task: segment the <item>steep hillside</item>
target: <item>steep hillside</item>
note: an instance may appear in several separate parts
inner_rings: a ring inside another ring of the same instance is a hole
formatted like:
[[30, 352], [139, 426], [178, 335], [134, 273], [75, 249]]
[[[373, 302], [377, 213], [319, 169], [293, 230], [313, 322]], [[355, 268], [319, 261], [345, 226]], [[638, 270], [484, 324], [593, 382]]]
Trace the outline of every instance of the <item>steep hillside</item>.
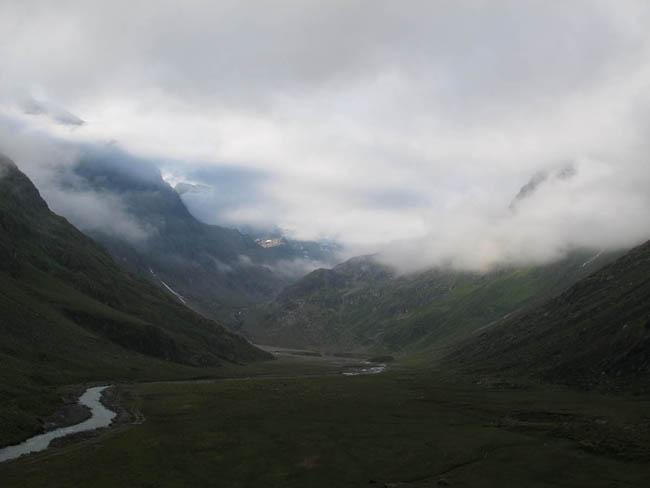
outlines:
[[21, 429], [21, 413], [29, 408], [29, 398], [35, 398], [57, 385], [97, 379], [145, 378], [169, 369], [172, 364], [191, 366], [219, 365], [224, 362], [244, 362], [269, 358], [267, 354], [255, 348], [242, 338], [226, 331], [222, 327], [190, 310], [147, 281], [119, 268], [105, 250], [62, 218], [52, 213], [28, 178], [9, 160], [0, 157], [0, 357], [2, 364], [0, 371], [0, 437], [4, 442]]
[[581, 386], [586, 388], [601, 387], [614, 389], [629, 388], [647, 391], [650, 387], [650, 242], [647, 242], [599, 271], [578, 282], [563, 293], [537, 307], [497, 323], [463, 345], [447, 359], [451, 367], [459, 366], [468, 371], [494, 376], [507, 375], [531, 376], [552, 382]]
[[263, 302], [276, 295], [290, 281], [283, 274], [275, 271], [273, 267], [278, 261], [294, 258], [296, 253], [280, 254], [278, 249], [265, 249], [250, 238], [233, 229], [203, 224], [190, 214], [178, 194], [162, 179], [159, 170], [146, 161], [133, 158], [118, 151], [84, 153], [70, 174], [61, 174], [62, 185], [70, 185], [74, 190], [87, 189], [102, 198], [112, 198], [120, 203], [131, 220], [144, 234], [136, 239], [122, 233], [100, 228], [83, 229], [104, 245], [119, 264], [153, 282], [178, 300], [213, 318], [227, 318], [230, 308]]
[[292, 347], [307, 347], [337, 351], [369, 350], [382, 351], [422, 351], [450, 344], [522, 307], [559, 292], [613, 258], [613, 254], [575, 252], [562, 261], [548, 265], [519, 268], [503, 268], [484, 274], [436, 270], [405, 276], [396, 275], [390, 268], [379, 264], [371, 257], [355, 258], [330, 270], [317, 270], [283, 291], [275, 300], [251, 313], [246, 320], [242, 331], [256, 343]]

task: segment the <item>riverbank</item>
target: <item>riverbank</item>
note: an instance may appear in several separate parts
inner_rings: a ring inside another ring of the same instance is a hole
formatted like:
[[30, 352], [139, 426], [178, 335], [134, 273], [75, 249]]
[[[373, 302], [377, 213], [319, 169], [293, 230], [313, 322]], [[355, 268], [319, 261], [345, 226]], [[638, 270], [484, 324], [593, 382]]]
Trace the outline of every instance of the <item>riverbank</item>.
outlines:
[[103, 391], [100, 400], [101, 404], [106, 408], [116, 413], [116, 415], [109, 426], [76, 433], [54, 439], [47, 449], [60, 448], [97, 437], [111, 429], [124, 425], [132, 424], [136, 425], [145, 421], [145, 417], [135, 408], [135, 402], [133, 396], [122, 389], [118, 384]]
[[65, 388], [61, 397], [62, 405], [53, 413], [42, 419], [43, 429], [43, 433], [49, 432], [57, 429], [74, 425], [83, 422], [91, 417], [91, 412], [88, 407], [79, 403], [80, 396], [92, 385], [78, 384], [80, 385], [71, 385]]
[[[121, 404], [119, 391], [111, 385], [86, 387], [81, 385], [74, 385], [66, 389], [67, 393], [63, 400], [65, 404], [51, 415], [44, 419], [44, 432], [29, 438], [20, 443], [0, 449], [0, 462], [8, 462], [24, 456], [67, 445], [74, 442], [96, 436], [110, 427], [118, 425], [129, 421], [133, 417]], [[77, 401], [73, 403], [72, 399], [74, 395], [78, 395]]]
[[[383, 364], [368, 369], [369, 362], [350, 357], [322, 356], [305, 357], [281, 354], [276, 354], [281, 360], [261, 365], [257, 364], [219, 371], [222, 375], [188, 379], [173, 379], [166, 381], [157, 381], [150, 384], [167, 383], [199, 383], [232, 380], [249, 379], [253, 376], [263, 378], [278, 377], [291, 378], [297, 376], [334, 376], [341, 375], [374, 374], [384, 371]], [[103, 390], [99, 400], [104, 407], [116, 413], [110, 425], [68, 434], [62, 437], [56, 437], [51, 440], [47, 448], [48, 452], [97, 437], [120, 426], [136, 425], [145, 422], [145, 416], [138, 410], [132, 388], [134, 384], [125, 383], [120, 385], [111, 386]], [[60, 400], [62, 404], [54, 413], [42, 418], [42, 431], [31, 437], [36, 437], [64, 428], [73, 427], [90, 419], [90, 409], [78, 403], [79, 397], [96, 383], [62, 386]], [[24, 440], [9, 446], [3, 446], [0, 450], [24, 442]], [[42, 450], [31, 454], [42, 454]]]

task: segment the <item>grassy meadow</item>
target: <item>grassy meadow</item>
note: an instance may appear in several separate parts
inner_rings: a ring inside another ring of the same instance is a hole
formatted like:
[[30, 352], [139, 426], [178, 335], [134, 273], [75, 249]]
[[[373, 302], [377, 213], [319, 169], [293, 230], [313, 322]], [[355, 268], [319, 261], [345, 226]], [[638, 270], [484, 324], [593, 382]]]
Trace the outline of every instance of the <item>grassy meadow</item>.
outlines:
[[0, 465], [2, 487], [124, 486], [143, 487], [209, 486], [230, 487], [458, 486], [597, 487], [650, 486], [650, 397], [601, 395], [532, 384], [486, 385], [426, 368], [395, 364], [384, 374], [346, 377], [339, 374], [340, 366], [317, 358], [289, 358], [221, 371], [223, 378], [211, 380], [140, 383], [120, 386], [146, 418], [143, 424], [122, 426], [104, 433], [100, 437]]

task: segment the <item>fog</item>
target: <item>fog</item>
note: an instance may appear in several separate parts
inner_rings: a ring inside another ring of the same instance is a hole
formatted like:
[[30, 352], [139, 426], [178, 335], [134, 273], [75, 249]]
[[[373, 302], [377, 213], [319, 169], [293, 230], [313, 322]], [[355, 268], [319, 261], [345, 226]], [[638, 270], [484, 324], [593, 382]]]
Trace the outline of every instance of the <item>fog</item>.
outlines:
[[[107, 191], [99, 191], [90, 187], [91, 186], [73, 171], [81, 159], [89, 154], [101, 152], [116, 155], [110, 158], [112, 164], [119, 164], [122, 159], [121, 154], [110, 147], [91, 147], [78, 144], [71, 144], [37, 131], [33, 131], [21, 124], [15, 124], [0, 116], [0, 152], [14, 161], [18, 166], [34, 183], [52, 211], [64, 216], [76, 226], [86, 232], [99, 232], [120, 237], [130, 242], [140, 242], [145, 240], [153, 231], [130, 214], [118, 195]], [[137, 178], [142, 169], [137, 165], [129, 170], [133, 178]]]
[[[204, 192], [184, 192], [183, 199], [194, 215], [206, 222], [232, 226], [279, 227], [295, 239], [333, 239], [345, 245], [349, 254], [380, 252], [383, 260], [406, 271], [439, 265], [482, 270], [504, 263], [547, 262], [577, 247], [600, 249], [632, 246], [650, 238], [650, 165], [647, 160], [650, 98], [650, 4], [643, 1], [415, 1], [404, 4], [380, 1], [302, 1], [274, 2], [68, 2], [4, 1], [0, 7], [0, 52], [4, 63], [0, 84], [0, 148], [33, 178], [51, 206], [81, 226], [106, 226], [135, 240], [146, 234], [116, 201], [61, 188], [48, 168], [64, 166], [79, 157], [78, 147], [116, 144], [127, 153], [156, 165], [169, 182], [203, 185]], [[79, 208], [94, 210], [75, 215]]]

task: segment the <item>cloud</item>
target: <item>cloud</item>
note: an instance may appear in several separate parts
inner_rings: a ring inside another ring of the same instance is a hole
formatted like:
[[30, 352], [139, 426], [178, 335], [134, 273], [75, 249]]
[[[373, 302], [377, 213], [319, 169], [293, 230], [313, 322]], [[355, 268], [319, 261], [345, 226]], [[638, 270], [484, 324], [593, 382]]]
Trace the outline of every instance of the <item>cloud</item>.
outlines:
[[489, 195], [477, 195], [472, 203], [464, 201], [448, 213], [454, 218], [446, 218], [438, 214], [431, 215], [431, 219], [440, 223], [435, 230], [421, 238], [390, 243], [381, 250], [379, 261], [397, 266], [402, 272], [409, 272], [434, 263], [452, 268], [484, 271], [498, 265], [513, 264], [546, 263], [560, 258], [575, 249], [616, 249], [647, 240], [649, 235], [648, 224], [650, 197], [647, 193], [627, 191], [635, 184], [630, 180], [638, 176], [599, 161], [581, 160], [576, 162], [576, 172], [570, 179], [563, 177], [563, 171], [543, 180], [532, 178], [538, 182], [535, 190], [516, 202], [514, 209], [491, 212], [489, 208]]
[[[373, 0], [319, 2], [304, 0], [265, 4], [229, 1], [47, 2], [1, 2], [0, 37], [4, 68], [0, 84], [0, 109], [13, 120], [73, 145], [115, 140], [130, 153], [152, 161], [179, 181], [209, 186], [212, 191], [182, 195], [187, 205], [202, 220], [233, 225], [279, 226], [297, 239], [334, 238], [344, 242], [352, 252], [380, 251], [405, 268], [450, 263], [456, 266], [481, 268], [500, 261], [549, 260], [573, 246], [630, 246], [650, 236], [648, 140], [650, 93], [650, 5], [643, 1], [572, 0], [568, 2], [468, 1], [415, 1], [404, 4]], [[47, 117], [25, 114], [18, 102], [29, 97], [54, 104], [86, 121], [82, 126], [63, 125]], [[516, 195], [537, 173], [550, 176], [532, 186], [524, 199]], [[575, 176], [562, 178], [558, 170], [573, 164]]]
[[297, 258], [295, 259], [279, 260], [271, 265], [264, 265], [269, 269], [275, 273], [290, 280], [296, 280], [319, 268], [332, 268], [332, 263], [304, 258]]
[[242, 266], [246, 267], [255, 266], [255, 265], [250, 257], [242, 254], [238, 256], [238, 263]]
[[80, 126], [85, 123], [83, 120], [64, 109], [46, 101], [39, 101], [32, 99], [30, 99], [24, 102], [23, 107], [24, 113], [30, 115], [43, 115], [49, 117], [55, 122], [63, 125], [74, 126]]
[[232, 266], [224, 262], [213, 257], [212, 259], [213, 259], [215, 265], [215, 269], [219, 272], [225, 274], [232, 272], [233, 270]]
[[570, 163], [555, 171], [555, 173], [551, 175], [546, 171], [542, 171], [538, 172], [531, 178], [529, 182], [524, 185], [517, 194], [509, 206], [510, 210], [516, 211], [521, 201], [532, 196], [540, 186], [547, 182], [551, 178], [561, 180], [567, 180], [575, 176], [576, 172], [575, 166], [571, 163]]
[[[0, 116], [0, 147], [4, 153], [18, 165], [34, 183], [53, 212], [64, 216], [80, 229], [87, 232], [98, 232], [118, 236], [131, 242], [142, 242], [151, 234], [152, 230], [138, 221], [129, 211], [119, 195], [106, 191], [92, 189], [84, 179], [74, 172], [81, 160], [91, 154], [106, 152], [104, 148], [93, 148], [67, 143], [39, 132], [31, 131], [26, 127]], [[119, 167], [120, 159], [114, 150], [111, 164]], [[136, 175], [143, 170], [137, 166], [129, 170]]]
[[1, 179], [9, 173], [9, 169], [14, 166], [12, 161], [8, 159], [1, 152], [0, 154], [0, 179]]
[[191, 213], [197, 218], [205, 223], [235, 227], [241, 227], [253, 225], [265, 228], [274, 225], [273, 218], [265, 213], [258, 222], [253, 219], [239, 220], [236, 214], [243, 208], [264, 208], [269, 198], [265, 190], [265, 183], [268, 177], [267, 172], [225, 164], [218, 165], [198, 162], [191, 165], [168, 160], [162, 170], [163, 179], [174, 187]]
[[99, 233], [112, 235], [133, 243], [145, 241], [152, 233], [154, 229], [149, 229], [137, 220], [134, 216], [130, 214], [122, 201], [117, 195], [90, 191], [64, 189], [51, 185], [45, 195], [49, 206], [56, 213], [64, 216], [80, 229], [89, 233]]

